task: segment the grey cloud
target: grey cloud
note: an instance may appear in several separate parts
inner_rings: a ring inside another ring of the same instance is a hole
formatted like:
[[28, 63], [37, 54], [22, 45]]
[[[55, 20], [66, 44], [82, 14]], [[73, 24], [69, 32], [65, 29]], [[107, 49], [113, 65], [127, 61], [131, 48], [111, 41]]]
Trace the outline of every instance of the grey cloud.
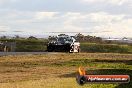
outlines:
[[56, 12], [54, 11], [61, 12], [81, 12], [88, 13], [99, 12], [101, 11], [113, 14], [132, 14], [132, 10], [131, 12], [132, 6], [132, 2], [128, 3], [125, 3], [121, 5], [115, 5], [107, 3], [90, 3], [84, 4], [86, 3], [81, 3], [80, 0], [18, 0], [17, 2], [11, 3], [12, 2], [8, 3], [4, 4], [6, 5], [0, 6], [2, 10], [4, 8], [11, 9], [15, 9], [19, 11], [49, 11]]
[[[80, 2], [80, 0], [19, 0], [15, 2], [7, 2], [0, 6], [0, 22], [1, 26], [6, 26], [4, 27], [0, 27], [3, 29], [23, 31], [30, 32], [37, 32], [41, 33], [47, 31], [85, 31], [102, 30], [107, 30], [105, 29], [111, 30], [109, 29], [111, 26], [112, 30], [119, 30], [115, 28], [119, 28], [123, 27], [125, 30], [125, 28], [129, 31], [127, 32], [131, 32], [131, 30], [127, 28], [132, 28], [130, 24], [131, 21], [127, 21], [132, 19], [131, 3], [127, 3], [120, 5], [114, 5], [107, 3], [95, 3], [89, 4], [91, 3], [85, 4]], [[35, 14], [38, 12], [59, 12], [54, 17], [49, 19], [47, 16], [47, 18], [37, 19], [35, 18]], [[95, 14], [95, 18], [91, 16], [88, 16], [91, 14]], [[73, 13], [72, 15], [68, 15], [67, 16], [68, 12]], [[101, 17], [100, 17], [95, 20], [96, 17], [98, 17], [99, 13]], [[100, 12], [107, 13], [105, 14], [100, 14]], [[106, 15], [106, 19], [102, 17]], [[123, 17], [119, 18], [121, 15], [123, 15]], [[123, 24], [126, 22], [128, 24]], [[75, 14], [78, 13], [79, 13], [79, 15]], [[128, 31], [123, 30], [126, 32]], [[130, 34], [127, 35], [131, 36]]]

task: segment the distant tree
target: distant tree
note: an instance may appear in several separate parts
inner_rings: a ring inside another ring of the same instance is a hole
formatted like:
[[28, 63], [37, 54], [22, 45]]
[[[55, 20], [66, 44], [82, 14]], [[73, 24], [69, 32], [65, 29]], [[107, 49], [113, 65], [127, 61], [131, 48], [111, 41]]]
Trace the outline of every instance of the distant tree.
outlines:
[[32, 36], [31, 36], [27, 39], [32, 40], [38, 40], [36, 37]]
[[103, 41], [101, 37], [96, 37], [96, 40], [94, 41], [98, 42], [102, 42]]
[[19, 35], [15, 35], [15, 39], [19, 39], [21, 37]]
[[127, 38], [128, 37], [123, 37], [122, 40], [126, 40]]
[[7, 39], [7, 36], [1, 36], [1, 39]]
[[80, 42], [101, 42], [102, 40], [102, 38], [100, 37], [92, 36], [88, 35], [86, 36], [80, 33], [79, 33], [75, 35], [76, 40]]
[[76, 40], [80, 42], [83, 41], [84, 41], [85, 36], [83, 34], [79, 33], [75, 35]]

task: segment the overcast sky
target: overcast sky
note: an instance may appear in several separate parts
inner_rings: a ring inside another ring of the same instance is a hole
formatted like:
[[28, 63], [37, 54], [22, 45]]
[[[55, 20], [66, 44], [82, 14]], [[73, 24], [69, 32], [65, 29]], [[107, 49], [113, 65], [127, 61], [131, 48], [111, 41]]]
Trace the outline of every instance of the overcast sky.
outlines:
[[[23, 34], [29, 33], [32, 34], [42, 34], [46, 32], [57, 32], [55, 31], [64, 32], [99, 32], [97, 33], [92, 33], [91, 35], [111, 37], [132, 37], [132, 0], [0, 0], [0, 31], [7, 31], [8, 33], [12, 33], [12, 31], [23, 31]], [[110, 31], [108, 32], [102, 32], [104, 31]], [[1, 32], [2, 35], [2, 33], [7, 33], [5, 32]]]

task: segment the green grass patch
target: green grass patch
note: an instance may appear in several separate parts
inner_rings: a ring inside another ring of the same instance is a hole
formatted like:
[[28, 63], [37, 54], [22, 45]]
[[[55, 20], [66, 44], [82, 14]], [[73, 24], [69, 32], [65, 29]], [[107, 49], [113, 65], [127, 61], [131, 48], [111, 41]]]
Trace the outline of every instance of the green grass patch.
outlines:
[[100, 52], [105, 53], [103, 52], [108, 53], [132, 53], [132, 46], [130, 45], [125, 45], [111, 44], [103, 44], [89, 43], [81, 43], [81, 51], [86, 52]]

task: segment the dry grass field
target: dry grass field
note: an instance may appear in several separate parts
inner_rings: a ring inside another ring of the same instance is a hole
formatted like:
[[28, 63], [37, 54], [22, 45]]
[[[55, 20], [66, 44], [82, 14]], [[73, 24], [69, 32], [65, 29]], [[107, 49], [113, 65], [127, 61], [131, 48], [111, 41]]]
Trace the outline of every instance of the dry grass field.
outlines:
[[0, 57], [0, 88], [132, 88], [132, 81], [128, 84], [87, 84], [83, 86], [81, 86], [77, 84], [75, 79], [77, 71], [79, 66], [83, 66], [87, 69], [87, 74], [127, 74], [131, 76], [132, 76], [132, 55], [130, 54], [124, 54], [104, 53], [78, 53], [80, 54], [74, 53], [59, 53], [58, 54], [54, 54], [34, 55], [29, 55], [9, 56], [4, 56]]

